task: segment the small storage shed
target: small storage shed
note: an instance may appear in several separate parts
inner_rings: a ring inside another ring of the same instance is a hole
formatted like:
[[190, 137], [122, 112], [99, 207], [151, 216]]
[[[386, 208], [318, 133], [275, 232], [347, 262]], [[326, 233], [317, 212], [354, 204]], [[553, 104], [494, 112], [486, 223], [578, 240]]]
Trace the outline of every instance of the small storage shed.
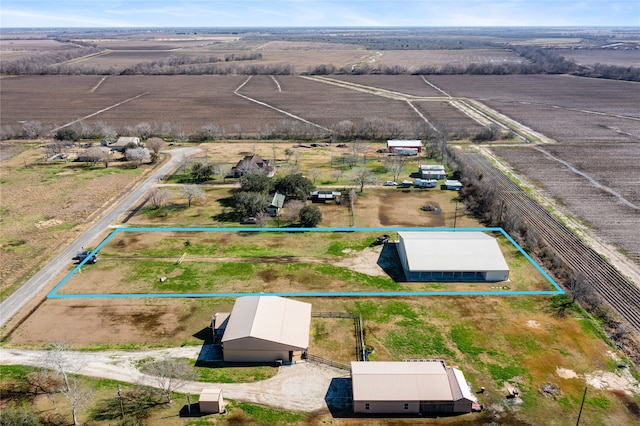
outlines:
[[445, 189], [450, 190], [460, 190], [462, 187], [462, 185], [460, 181], [456, 180], [446, 180], [444, 186]]
[[387, 148], [390, 153], [393, 153], [396, 149], [403, 148], [412, 149], [416, 149], [419, 154], [423, 148], [421, 140], [399, 140], [395, 139], [393, 140], [387, 140]]
[[420, 165], [418, 169], [419, 174], [422, 179], [435, 179], [437, 180], [444, 179], [448, 176], [444, 168], [444, 165]]
[[217, 388], [209, 389], [204, 388], [200, 394], [199, 401], [199, 405], [200, 413], [205, 414], [213, 414], [217, 413], [224, 412], [224, 402], [223, 398], [222, 389]]
[[223, 357], [226, 362], [290, 362], [305, 355], [308, 349], [311, 318], [311, 304], [275, 296], [245, 296], [236, 300], [222, 338]]
[[432, 281], [440, 282], [447, 281], [465, 282], [480, 281], [496, 282], [508, 280], [509, 268], [496, 239], [491, 236], [479, 231], [410, 231], [398, 233], [400, 240], [397, 246], [398, 252], [407, 281], [427, 282]]
[[351, 362], [351, 371], [353, 394], [353, 413], [386, 414], [408, 414], [467, 413], [472, 411], [472, 404], [478, 400], [473, 395], [461, 371], [456, 368], [448, 367], [443, 360], [416, 360], [412, 362]]
[[270, 205], [268, 208], [268, 212], [271, 217], [275, 217], [279, 216], [280, 212], [284, 205], [285, 199], [285, 195], [280, 193], [276, 192], [273, 197]]

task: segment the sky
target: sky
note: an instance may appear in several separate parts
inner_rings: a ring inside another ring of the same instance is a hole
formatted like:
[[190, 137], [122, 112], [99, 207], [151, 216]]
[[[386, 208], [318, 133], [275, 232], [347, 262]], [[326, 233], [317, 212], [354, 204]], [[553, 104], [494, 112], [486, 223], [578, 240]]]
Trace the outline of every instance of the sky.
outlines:
[[482, 26], [604, 26], [640, 26], [640, 0], [540, 0], [536, 1], [524, 0], [345, 0], [323, 1], [299, 0], [241, 0], [227, 1], [205, 0], [0, 0], [0, 28], [106, 27], [373, 27]]

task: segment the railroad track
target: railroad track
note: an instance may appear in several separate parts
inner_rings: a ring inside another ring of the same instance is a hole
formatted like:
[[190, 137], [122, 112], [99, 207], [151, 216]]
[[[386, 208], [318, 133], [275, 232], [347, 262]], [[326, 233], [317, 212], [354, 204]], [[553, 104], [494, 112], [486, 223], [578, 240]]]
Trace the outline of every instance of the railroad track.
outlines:
[[519, 186], [497, 169], [485, 158], [481, 155], [476, 153], [465, 153], [464, 155], [470, 166], [482, 172], [484, 176], [490, 177], [496, 182], [496, 186], [504, 203], [507, 208], [517, 212], [524, 221], [536, 231], [542, 240], [553, 249], [556, 253], [573, 272], [582, 276], [586, 282], [602, 299], [606, 303], [637, 332], [640, 333], [640, 289], [625, 277], [604, 258], [575, 235], [563, 224], [548, 212], [543, 207], [521, 190]]

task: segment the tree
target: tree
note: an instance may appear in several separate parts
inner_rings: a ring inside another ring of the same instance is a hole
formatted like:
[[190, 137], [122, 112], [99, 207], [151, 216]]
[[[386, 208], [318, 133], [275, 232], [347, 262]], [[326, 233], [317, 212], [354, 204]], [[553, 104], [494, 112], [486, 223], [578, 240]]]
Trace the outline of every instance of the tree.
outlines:
[[402, 172], [408, 161], [406, 156], [391, 155], [385, 158], [383, 163], [386, 170], [393, 175], [393, 181], [398, 181], [399, 176]]
[[188, 184], [183, 187], [182, 191], [186, 195], [188, 203], [188, 207], [191, 207], [192, 201], [195, 199], [204, 199], [205, 195], [204, 191], [196, 185]]
[[150, 151], [146, 148], [141, 147], [132, 148], [126, 149], [125, 154], [125, 158], [135, 166], [137, 167], [141, 164], [145, 162], [150, 162]]
[[32, 411], [28, 411], [23, 408], [6, 407], [0, 410], [0, 424], [6, 426], [39, 426], [42, 424], [37, 414]]
[[292, 223], [299, 219], [300, 211], [305, 205], [303, 201], [294, 199], [292, 200], [288, 200], [283, 207], [281, 217], [284, 221]]
[[247, 217], [254, 217], [259, 213], [265, 211], [268, 207], [270, 203], [270, 198], [267, 194], [256, 192], [240, 192], [234, 195], [234, 204], [236, 212], [241, 215]]
[[143, 140], [147, 140], [150, 137], [152, 129], [150, 124], [146, 122], [142, 122], [138, 124], [137, 124], [134, 129], [134, 133], [138, 136]]
[[76, 377], [72, 375], [80, 370], [80, 366], [73, 363], [73, 357], [69, 354], [66, 345], [59, 343], [53, 343], [44, 356], [43, 365], [55, 371], [61, 377], [61, 385], [56, 390], [66, 398], [70, 407], [74, 425], [78, 425], [77, 418], [77, 413], [91, 398], [93, 394], [92, 390], [81, 385]]
[[42, 135], [44, 131], [44, 127], [40, 121], [28, 121], [23, 123], [23, 129], [25, 134], [28, 139], [36, 139]]
[[267, 177], [264, 173], [260, 172], [256, 172], [252, 173], [244, 173], [239, 179], [239, 183], [242, 191], [247, 192], [255, 192], [267, 194], [273, 190], [273, 182], [271, 178]]
[[309, 175], [311, 176], [313, 184], [315, 185], [317, 179], [321, 174], [321, 169], [314, 167], [309, 170]]
[[306, 200], [311, 192], [315, 189], [315, 185], [308, 179], [301, 174], [297, 173], [285, 176], [276, 181], [275, 185], [275, 189], [286, 196], [286, 197], [301, 200]]
[[155, 188], [150, 191], [149, 200], [152, 208], [157, 210], [164, 206], [170, 194], [164, 189]]
[[197, 380], [198, 374], [187, 360], [175, 358], [167, 358], [163, 359], [148, 361], [142, 365], [141, 370], [144, 373], [153, 376], [154, 381], [161, 390], [161, 394], [165, 397], [168, 404], [172, 402], [171, 398], [172, 393], [183, 387], [187, 382]]
[[95, 146], [86, 150], [82, 155], [86, 162], [90, 163], [95, 166], [99, 162], [103, 162], [105, 165], [107, 169], [110, 158], [110, 153], [101, 147]]
[[351, 172], [350, 181], [361, 188], [359, 192], [363, 192], [364, 186], [368, 184], [372, 184], [376, 182], [376, 178], [374, 174], [368, 168], [364, 167], [360, 167], [355, 169]]
[[322, 214], [319, 208], [315, 206], [306, 206], [300, 209], [299, 216], [300, 222], [303, 227], [310, 228], [315, 227], [321, 222], [322, 218]]
[[164, 140], [160, 138], [155, 138], [155, 137], [147, 140], [146, 145], [146, 147], [150, 149], [154, 154], [158, 155], [163, 148], [164, 148], [165, 144]]
[[226, 177], [228, 176], [230, 172], [232, 167], [230, 164], [226, 163], [215, 163], [214, 166], [214, 174], [222, 177], [224, 182], [225, 180], [226, 182]]
[[203, 182], [209, 180], [214, 173], [215, 169], [213, 164], [206, 158], [202, 158], [195, 161], [191, 164], [191, 170], [190, 175], [192, 180], [196, 182]]
[[77, 132], [72, 129], [68, 128], [62, 128], [57, 131], [54, 136], [54, 139], [60, 141], [74, 141], [74, 142], [80, 139], [80, 137], [77, 133]]

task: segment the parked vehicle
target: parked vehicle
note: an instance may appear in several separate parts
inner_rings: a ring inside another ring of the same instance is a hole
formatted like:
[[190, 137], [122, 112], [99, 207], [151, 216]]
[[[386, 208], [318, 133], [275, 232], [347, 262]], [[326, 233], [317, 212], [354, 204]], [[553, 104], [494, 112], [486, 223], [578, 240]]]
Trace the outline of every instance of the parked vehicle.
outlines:
[[381, 245], [385, 244], [389, 242], [389, 235], [385, 234], [384, 234], [380, 236], [373, 242], [373, 245]]
[[92, 255], [90, 251], [86, 251], [78, 252], [76, 255], [72, 260], [77, 260], [75, 261], [82, 262], [85, 258], [89, 257], [89, 259], [84, 263], [87, 264], [93, 264], [97, 262], [98, 258], [96, 254]]
[[241, 221], [241, 224], [257, 224], [257, 219], [254, 217], [247, 217]]
[[384, 184], [384, 186], [396, 186], [397, 184], [397, 182], [393, 181], [386, 181]]
[[392, 151], [397, 155], [404, 156], [417, 156], [418, 154], [418, 149], [416, 148], [396, 148]]

